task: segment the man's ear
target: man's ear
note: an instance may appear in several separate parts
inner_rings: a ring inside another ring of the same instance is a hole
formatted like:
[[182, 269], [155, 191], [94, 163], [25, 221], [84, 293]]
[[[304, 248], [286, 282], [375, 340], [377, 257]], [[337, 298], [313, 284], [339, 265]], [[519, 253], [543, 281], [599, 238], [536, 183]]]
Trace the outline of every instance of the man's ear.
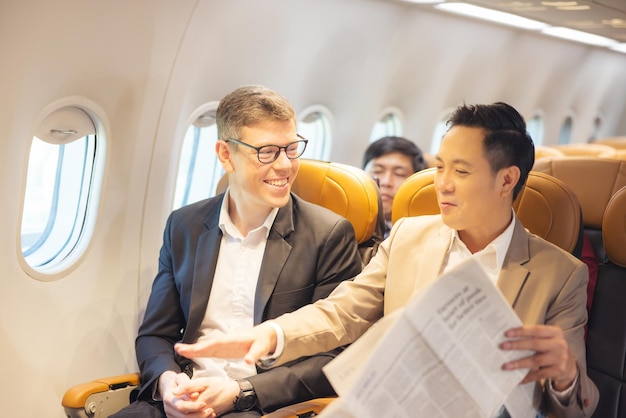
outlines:
[[520, 178], [521, 174], [519, 167], [515, 166], [510, 166], [500, 170], [500, 175], [499, 173], [498, 179], [501, 189], [501, 196], [505, 196], [508, 194], [513, 195], [513, 191], [518, 182]]
[[234, 166], [232, 162], [232, 156], [233, 152], [228, 143], [222, 140], [217, 140], [215, 147], [216, 154], [226, 173], [230, 173], [234, 171]]

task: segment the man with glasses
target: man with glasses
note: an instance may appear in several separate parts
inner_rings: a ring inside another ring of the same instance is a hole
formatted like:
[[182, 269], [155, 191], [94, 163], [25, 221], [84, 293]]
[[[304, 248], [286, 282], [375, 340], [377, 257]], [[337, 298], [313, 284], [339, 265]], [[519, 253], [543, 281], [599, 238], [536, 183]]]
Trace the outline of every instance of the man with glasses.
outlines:
[[320, 369], [339, 352], [334, 351], [299, 359], [268, 371], [259, 370], [241, 360], [209, 358], [190, 360], [175, 354], [173, 345], [179, 341], [193, 343], [239, 330], [250, 329], [254, 325], [292, 311], [326, 296], [342, 281], [353, 277], [361, 271], [361, 261], [353, 228], [349, 221], [324, 208], [304, 201], [290, 192], [299, 168], [299, 158], [306, 148], [307, 140], [296, 134], [296, 115], [288, 101], [273, 91], [261, 86], [244, 86], [225, 96], [217, 107], [216, 118], [218, 137], [216, 153], [228, 176], [229, 187], [224, 194], [177, 209], [168, 218], [159, 259], [159, 267], [136, 342], [136, 351], [141, 377], [138, 399], [113, 417], [212, 417], [217, 416], [256, 417], [285, 405], [335, 394]]

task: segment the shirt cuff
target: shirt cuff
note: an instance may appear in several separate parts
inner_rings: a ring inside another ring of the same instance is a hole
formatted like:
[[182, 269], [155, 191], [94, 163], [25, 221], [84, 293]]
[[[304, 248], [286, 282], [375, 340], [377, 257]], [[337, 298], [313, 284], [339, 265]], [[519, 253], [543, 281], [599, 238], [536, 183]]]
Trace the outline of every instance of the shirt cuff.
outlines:
[[276, 333], [276, 348], [272, 354], [259, 358], [258, 365], [262, 368], [268, 368], [274, 365], [279, 357], [283, 354], [285, 343], [285, 339], [284, 332], [280, 326], [276, 322], [272, 321], [266, 321], [265, 323], [273, 327]]
[[579, 371], [577, 371], [576, 377], [572, 383], [566, 390], [560, 391], [555, 390], [552, 384], [552, 380], [550, 379], [548, 384], [549, 390], [556, 398], [561, 404], [566, 405], [571, 396], [579, 378]]

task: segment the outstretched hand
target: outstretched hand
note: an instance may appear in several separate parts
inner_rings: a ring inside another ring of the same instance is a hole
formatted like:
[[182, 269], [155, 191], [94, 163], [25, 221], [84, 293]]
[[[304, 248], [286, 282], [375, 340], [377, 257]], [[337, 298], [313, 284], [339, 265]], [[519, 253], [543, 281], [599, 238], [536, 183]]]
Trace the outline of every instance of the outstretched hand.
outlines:
[[174, 347], [175, 351], [180, 355], [189, 358], [205, 357], [228, 358], [243, 358], [246, 363], [253, 365], [261, 358], [275, 352], [277, 341], [276, 330], [270, 325], [262, 323], [247, 331], [241, 331], [225, 336], [201, 341], [193, 344], [177, 343]]

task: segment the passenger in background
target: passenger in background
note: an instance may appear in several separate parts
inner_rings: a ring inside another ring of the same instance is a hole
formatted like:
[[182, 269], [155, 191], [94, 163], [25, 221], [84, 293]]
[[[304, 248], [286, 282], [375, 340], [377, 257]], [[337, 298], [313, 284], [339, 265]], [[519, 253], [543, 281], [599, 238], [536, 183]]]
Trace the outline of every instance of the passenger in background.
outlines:
[[182, 344], [175, 347], [179, 354], [191, 357], [210, 355], [244, 356], [251, 365], [262, 356], [271, 354], [276, 364], [353, 342], [381, 317], [405, 306], [411, 298], [439, 276], [473, 256], [484, 266], [488, 276], [502, 292], [524, 325], [507, 331], [499, 348], [520, 352], [518, 360], [493, 365], [506, 370], [529, 369], [522, 383], [536, 382], [534, 405], [541, 405], [541, 412], [553, 417], [582, 418], [591, 416], [598, 402], [598, 390], [587, 374], [584, 329], [587, 320], [586, 303], [587, 267], [578, 259], [554, 245], [526, 231], [512, 209], [513, 201], [522, 189], [534, 162], [534, 147], [523, 118], [515, 109], [503, 102], [489, 105], [461, 105], [451, 116], [436, 159], [436, 173], [434, 182], [441, 214], [403, 218], [395, 223], [388, 239], [382, 242], [378, 252], [353, 281], [344, 282], [327, 298], [249, 330], [191, 345]]
[[224, 194], [178, 209], [169, 216], [165, 229], [158, 270], [136, 342], [136, 351], [141, 377], [138, 399], [113, 417], [199, 417], [256, 417], [283, 406], [319, 397], [331, 396], [335, 393], [320, 369], [337, 354], [331, 352], [300, 359], [270, 370], [259, 370], [241, 360], [206, 358], [195, 361], [176, 355], [173, 344], [180, 341], [191, 343], [242, 330], [328, 296], [339, 283], [356, 275], [362, 270], [353, 227], [349, 221], [324, 208], [304, 201], [289, 192], [299, 170], [299, 159], [308, 142], [296, 133], [296, 118], [293, 108], [285, 98], [262, 86], [244, 86], [225, 96], [217, 107], [216, 119], [218, 134], [216, 153], [228, 176], [229, 187]]
[[386, 227], [384, 237], [387, 237], [391, 228], [391, 215], [393, 199], [400, 185], [408, 177], [418, 171], [427, 168], [427, 164], [421, 151], [414, 142], [402, 137], [388, 136], [379, 139], [371, 143], [366, 150], [363, 159], [363, 169], [369, 173], [378, 183], [380, 191]]

